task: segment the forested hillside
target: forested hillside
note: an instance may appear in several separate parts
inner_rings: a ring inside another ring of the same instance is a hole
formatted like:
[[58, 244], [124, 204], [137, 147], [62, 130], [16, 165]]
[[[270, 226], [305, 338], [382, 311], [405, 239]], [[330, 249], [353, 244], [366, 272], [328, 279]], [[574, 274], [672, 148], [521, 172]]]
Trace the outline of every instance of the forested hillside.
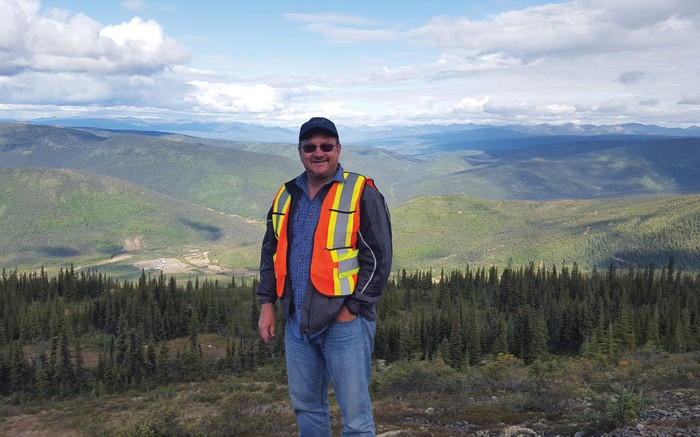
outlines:
[[273, 155], [245, 151], [232, 147], [221, 147], [202, 144], [209, 141], [183, 137], [173, 137], [146, 134], [102, 132], [98, 134], [81, 130], [28, 125], [0, 124], [0, 161], [5, 168], [24, 168], [69, 169], [109, 176], [129, 181], [156, 192], [191, 203], [242, 216], [263, 219], [270, 201], [266, 199], [279, 187], [280, 181], [299, 173], [292, 160]]
[[392, 209], [395, 250], [395, 265], [401, 268], [463, 268], [469, 265], [481, 266], [536, 263], [577, 265], [586, 270], [614, 265], [622, 268], [664, 264], [671, 255], [675, 257], [677, 265], [684, 269], [697, 270], [700, 265], [700, 196], [680, 196], [607, 200], [523, 201], [493, 201], [464, 196], [426, 196], [406, 203]]
[[[272, 197], [282, 183], [298, 175], [302, 169], [294, 144], [269, 144], [256, 142], [240, 143], [148, 132], [143, 133], [72, 129], [33, 125], [0, 123], [0, 168], [63, 168], [110, 176], [126, 180], [171, 197], [224, 212], [263, 221]], [[360, 148], [356, 162], [353, 151], [344, 149], [344, 163], [354, 171], [375, 175], [392, 203], [406, 200], [405, 190], [395, 191], [392, 187], [403, 187], [409, 174], [415, 177], [419, 174], [415, 162], [378, 150]], [[372, 157], [362, 158], [369, 153]]]
[[[401, 155], [401, 147], [393, 147], [390, 136], [360, 147], [344, 141], [341, 162], [349, 170], [363, 173], [375, 179], [392, 207], [420, 195], [466, 194], [481, 198], [503, 200], [590, 199], [699, 193], [700, 184], [700, 140], [696, 137], [677, 137], [654, 135], [537, 135], [512, 132], [509, 136], [494, 128], [497, 134], [488, 140], [474, 141], [469, 132], [454, 131], [431, 146], [431, 139], [425, 139], [419, 154]], [[253, 218], [260, 218], [268, 208], [269, 192], [301, 171], [292, 134], [287, 143], [261, 143], [252, 138], [247, 142], [206, 139], [156, 132], [118, 131], [53, 127], [37, 125], [0, 123], [0, 161], [3, 167], [69, 168], [126, 179], [157, 192], [218, 210]], [[410, 149], [411, 139], [399, 136], [406, 150]]]
[[607, 137], [570, 138], [556, 142], [557, 138], [547, 138], [543, 145], [519, 149], [498, 150], [491, 153], [470, 154], [462, 157], [470, 166], [462, 170], [445, 172], [419, 184], [417, 191], [421, 194], [469, 194], [484, 198], [499, 199], [551, 200], [558, 199], [592, 199], [658, 195], [699, 193], [700, 186], [700, 138], [664, 138], [631, 136]]
[[[396, 269], [448, 268], [534, 263], [579, 265], [581, 269], [604, 268], [611, 264], [622, 268], [660, 265], [673, 255], [679, 268], [696, 270], [700, 263], [700, 196], [692, 196], [607, 200], [529, 202], [519, 201], [491, 201], [465, 196], [430, 196], [416, 199], [392, 209]], [[264, 230], [264, 223], [221, 213], [146, 190], [123, 180], [65, 170], [0, 169], [0, 220], [3, 236], [0, 240], [0, 266], [34, 268], [75, 264], [84, 268], [110, 260], [110, 273], [136, 277], [141, 269], [132, 265], [137, 261], [165, 257], [183, 258], [193, 250], [206, 252], [223, 267], [255, 270], [259, 259], [259, 246]], [[130, 255], [122, 261], [114, 259], [117, 255]]]
[[[491, 150], [444, 150], [408, 157], [374, 147], [343, 146], [342, 161], [346, 168], [373, 176], [391, 206], [395, 233], [395, 268], [451, 268], [530, 263], [576, 263], [585, 270], [612, 264], [620, 267], [658, 265], [673, 255], [679, 268], [696, 269], [700, 266], [698, 224], [700, 214], [696, 195], [674, 196], [670, 194], [700, 192], [698, 139], [651, 136], [575, 136], [538, 138], [535, 134], [501, 138], [499, 130], [480, 134], [489, 138]], [[170, 257], [182, 259], [191, 249], [209, 253], [220, 267], [255, 269], [259, 242], [271, 196], [281, 183], [302, 171], [294, 144], [247, 143], [190, 137], [159, 132], [135, 132], [63, 128], [2, 122], [0, 126], [0, 221], [5, 235], [0, 244], [0, 266], [33, 268], [75, 265], [88, 268], [125, 252], [146, 258]], [[120, 269], [137, 276], [132, 260], [110, 264], [113, 275]], [[456, 145], [458, 131], [443, 139]], [[549, 202], [519, 201], [545, 197]], [[516, 142], [515, 149], [507, 149], [510, 139]]]
[[[193, 250], [211, 251], [239, 267], [255, 268], [258, 261], [259, 241], [264, 230], [262, 222], [252, 223], [241, 218], [223, 214], [157, 193], [123, 180], [68, 170], [0, 169], [0, 266], [10, 268], [21, 266], [36, 268], [43, 266], [66, 266], [72, 262], [87, 266], [107, 261], [119, 254], [134, 254], [127, 265], [145, 257], [182, 256]], [[131, 267], [123, 273], [138, 274], [138, 269]]]

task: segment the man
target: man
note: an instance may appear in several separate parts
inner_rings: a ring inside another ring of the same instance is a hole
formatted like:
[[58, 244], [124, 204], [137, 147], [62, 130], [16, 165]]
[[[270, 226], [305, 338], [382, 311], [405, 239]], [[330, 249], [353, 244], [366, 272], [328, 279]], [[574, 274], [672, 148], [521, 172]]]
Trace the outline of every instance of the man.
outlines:
[[371, 180], [354, 173], [345, 172], [339, 162], [341, 145], [335, 123], [323, 117], [315, 117], [300, 126], [298, 152], [305, 171], [281, 187], [268, 214], [267, 229], [262, 246], [259, 286], [256, 291], [261, 307], [258, 328], [265, 343], [275, 336], [274, 302], [279, 298], [285, 318], [285, 345], [289, 390], [301, 437], [330, 437], [331, 429], [328, 395], [329, 383], [333, 381], [334, 393], [343, 417], [343, 436], [375, 436], [375, 429], [369, 392], [372, 353], [376, 328], [376, 307], [391, 270], [392, 247], [390, 218], [384, 199]]

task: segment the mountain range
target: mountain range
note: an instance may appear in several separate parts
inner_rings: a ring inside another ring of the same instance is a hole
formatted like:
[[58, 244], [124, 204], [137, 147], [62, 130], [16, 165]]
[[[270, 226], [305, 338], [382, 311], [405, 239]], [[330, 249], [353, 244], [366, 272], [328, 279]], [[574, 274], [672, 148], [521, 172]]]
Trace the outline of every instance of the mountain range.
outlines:
[[[410, 268], [517, 262], [577, 262], [590, 268], [612, 262], [637, 265], [675, 255], [690, 267], [694, 262], [696, 248], [688, 238], [699, 219], [697, 195], [700, 189], [700, 128], [672, 129], [644, 125], [598, 126], [428, 126], [341, 129], [343, 166], [374, 178], [390, 205], [396, 230], [396, 268]], [[0, 245], [0, 267], [24, 266], [33, 267], [62, 259], [91, 263], [123, 253], [134, 237], [147, 243], [129, 253], [155, 257], [149, 250], [166, 250], [176, 254], [208, 247], [221, 264], [254, 270], [265, 214], [276, 188], [302, 171], [294, 144], [294, 129], [235, 124], [142, 125], [133, 120], [107, 123], [101, 120], [63, 120], [82, 127], [57, 126], [61, 119], [32, 123], [0, 122], [0, 221], [3, 236]], [[654, 223], [650, 232], [664, 235], [663, 242], [653, 248], [655, 255], [633, 255], [641, 249], [620, 243], [622, 238], [640, 243], [647, 238], [632, 228], [622, 229], [620, 223]], [[496, 228], [460, 222], [458, 234], [449, 222], [420, 218], [467, 211], [473, 207], [483, 212], [475, 223], [500, 223]], [[672, 239], [687, 240], [675, 254]], [[65, 216], [60, 220], [39, 219], [42, 215]], [[506, 236], [504, 249], [492, 239]], [[613, 238], [615, 251], [602, 249]], [[542, 242], [556, 239], [555, 245], [545, 249]], [[84, 210], [83, 214], [65, 214], [65, 210]], [[643, 211], [654, 211], [655, 222]], [[81, 220], [85, 235], [78, 238]], [[678, 205], [683, 205], [683, 215], [677, 215]], [[564, 241], [577, 241], [575, 249]], [[136, 208], [137, 203], [155, 208]]]
[[[523, 125], [487, 126], [468, 123], [464, 124], [438, 125], [434, 124], [405, 126], [339, 126], [343, 143], [406, 150], [412, 143], [431, 147], [437, 144], [468, 143], [486, 140], [504, 140], [520, 138], [567, 136], [632, 135], [651, 135], [700, 137], [700, 126], [693, 126], [685, 128], [672, 128], [634, 123], [604, 126], [596, 125], [583, 125], [571, 123], [558, 125], [544, 124], [527, 126]], [[289, 142], [294, 140], [298, 131], [296, 127], [284, 127], [232, 122], [197, 122], [186, 120], [166, 122], [136, 118], [53, 118], [33, 119], [31, 123], [55, 126], [107, 129], [140, 132], [169, 132], [200, 137], [243, 141], [280, 142]]]

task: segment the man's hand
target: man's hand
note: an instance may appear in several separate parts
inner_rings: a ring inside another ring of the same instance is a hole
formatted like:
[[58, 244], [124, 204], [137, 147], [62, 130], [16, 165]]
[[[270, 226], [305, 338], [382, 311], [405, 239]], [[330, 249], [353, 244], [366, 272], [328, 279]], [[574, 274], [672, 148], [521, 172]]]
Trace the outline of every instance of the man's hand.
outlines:
[[337, 315], [335, 320], [338, 322], [348, 322], [354, 320], [357, 316], [351, 313], [345, 305], [343, 305], [338, 315]]
[[266, 343], [275, 337], [275, 318], [274, 307], [272, 303], [266, 303], [261, 305], [261, 310], [259, 318], [258, 326], [261, 338]]

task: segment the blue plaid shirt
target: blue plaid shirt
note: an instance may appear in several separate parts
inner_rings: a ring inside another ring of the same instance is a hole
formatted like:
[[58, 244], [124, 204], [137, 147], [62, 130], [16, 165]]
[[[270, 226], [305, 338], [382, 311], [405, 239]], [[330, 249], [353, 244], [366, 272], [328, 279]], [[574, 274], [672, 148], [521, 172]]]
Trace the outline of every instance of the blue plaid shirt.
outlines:
[[[295, 179], [295, 183], [301, 188], [304, 193], [298, 201], [294, 215], [293, 226], [288, 258], [289, 274], [291, 281], [293, 294], [294, 312], [288, 321], [287, 329], [298, 338], [304, 338], [300, 332], [300, 321], [302, 314], [302, 304], [310, 279], [310, 268], [315, 232], [320, 216], [322, 204], [331, 181], [320, 190], [315, 197], [311, 200], [308, 185], [308, 177], [305, 171]], [[344, 181], [342, 165], [339, 165], [332, 181]], [[313, 335], [320, 334], [323, 330]]]

